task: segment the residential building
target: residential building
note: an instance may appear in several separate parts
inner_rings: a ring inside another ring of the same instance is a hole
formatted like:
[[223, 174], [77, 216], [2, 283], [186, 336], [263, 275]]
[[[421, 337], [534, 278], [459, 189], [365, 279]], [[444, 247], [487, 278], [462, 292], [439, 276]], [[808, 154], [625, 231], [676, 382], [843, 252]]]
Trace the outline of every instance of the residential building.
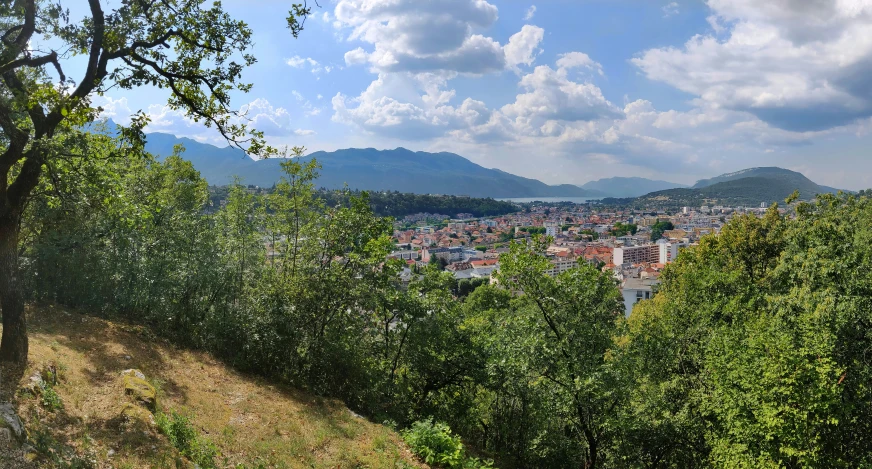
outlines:
[[560, 227], [556, 222], [546, 222], [544, 224], [546, 232], [545, 231], [546, 236], [556, 237], [559, 233]]
[[578, 266], [578, 258], [567, 256], [566, 255], [562, 256], [558, 255], [550, 258], [553, 267], [545, 272], [547, 275], [554, 276]]
[[421, 258], [425, 263], [430, 262], [432, 257], [443, 259], [448, 263], [459, 262], [463, 260], [463, 253], [464, 249], [461, 247], [440, 247], [436, 248], [426, 248], [422, 249]]
[[624, 299], [626, 316], [629, 317], [635, 304], [641, 301], [652, 298], [654, 294], [654, 287], [660, 283], [659, 279], [648, 278], [644, 279], [640, 278], [626, 278], [623, 283], [621, 290]]
[[613, 251], [613, 263], [619, 266], [625, 264], [656, 263], [660, 261], [660, 249], [659, 245], [653, 244], [648, 245], [616, 247]]
[[402, 250], [398, 251], [395, 251], [388, 255], [389, 258], [396, 258], [406, 260], [417, 260], [419, 256], [419, 251], [411, 250]]

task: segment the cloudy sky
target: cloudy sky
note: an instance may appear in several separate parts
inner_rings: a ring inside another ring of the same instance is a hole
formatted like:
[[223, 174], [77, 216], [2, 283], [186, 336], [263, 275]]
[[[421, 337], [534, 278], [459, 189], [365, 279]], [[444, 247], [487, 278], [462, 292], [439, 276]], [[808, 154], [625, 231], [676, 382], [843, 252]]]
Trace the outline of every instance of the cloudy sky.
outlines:
[[[659, 178], [682, 183], [748, 167], [776, 165], [800, 171], [819, 183], [851, 189], [872, 188], [872, 0], [449, 0], [324, 0], [297, 41], [286, 31], [283, 14], [290, 2], [274, 0], [225, 0], [225, 7], [254, 28], [258, 63], [245, 75], [255, 88], [236, 99], [274, 144], [305, 145], [310, 151], [354, 147], [396, 148], [455, 152], [480, 164], [552, 183], [579, 183], [615, 175]], [[106, 115], [122, 121], [134, 110], [146, 109], [153, 118], [150, 129], [210, 141], [213, 136], [161, 106], [166, 97], [153, 89], [102, 97]]]

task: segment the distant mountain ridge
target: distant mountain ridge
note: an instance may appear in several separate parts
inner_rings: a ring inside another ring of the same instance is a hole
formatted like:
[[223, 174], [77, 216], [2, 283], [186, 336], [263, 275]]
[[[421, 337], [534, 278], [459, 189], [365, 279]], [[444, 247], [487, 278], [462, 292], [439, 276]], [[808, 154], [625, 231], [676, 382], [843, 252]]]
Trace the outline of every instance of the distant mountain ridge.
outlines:
[[637, 203], [667, 203], [678, 205], [696, 206], [715, 203], [727, 205], [755, 206], [761, 203], [781, 202], [795, 191], [799, 191], [800, 199], [810, 199], [818, 194], [838, 192], [838, 189], [816, 184], [801, 173], [777, 167], [760, 167], [747, 169], [725, 174], [709, 179], [700, 180], [692, 188], [658, 191], [647, 194], [636, 199]]
[[691, 187], [694, 189], [699, 189], [720, 183], [738, 180], [748, 178], [762, 178], [787, 181], [796, 185], [799, 190], [807, 189], [812, 191], [817, 190], [820, 186], [810, 180], [801, 173], [777, 167], [755, 167], [724, 174], [713, 178], [700, 180]]
[[[316, 186], [334, 189], [342, 188], [346, 183], [351, 189], [384, 190], [423, 194], [465, 195], [475, 197], [602, 197], [602, 193], [567, 184], [552, 186], [537, 180], [518, 176], [495, 169], [487, 169], [453, 153], [414, 152], [401, 147], [393, 150], [359, 149], [352, 148], [329, 152], [319, 151], [301, 158], [305, 161], [315, 157], [322, 166], [321, 175], [316, 182]], [[278, 181], [281, 175], [279, 159], [253, 160], [240, 150], [228, 147], [222, 148], [163, 133], [152, 133], [147, 136], [146, 150], [160, 157], [171, 155], [175, 145], [181, 144], [185, 147], [184, 158], [192, 162], [195, 167], [210, 184], [223, 185], [231, 183], [236, 175], [245, 183], [268, 188]]]
[[582, 188], [599, 192], [606, 194], [611, 197], [618, 197], [622, 198], [631, 197], [638, 197], [653, 192], [676, 188], [686, 188], [686, 185], [659, 180], [654, 180], [638, 177], [612, 177], [589, 182], [581, 186]]
[[[438, 153], [416, 152], [401, 148], [391, 150], [361, 149], [352, 148], [328, 152], [319, 151], [301, 158], [304, 162], [315, 157], [322, 166], [321, 175], [316, 182], [317, 186], [332, 189], [347, 186], [352, 189], [379, 191], [383, 190], [422, 194], [464, 195], [474, 197], [515, 198], [548, 197], [600, 197], [642, 203], [654, 201], [686, 205], [717, 203], [748, 206], [781, 201], [798, 189], [801, 199], [810, 199], [816, 194], [838, 192], [835, 188], [818, 185], [799, 172], [776, 167], [750, 168], [699, 181], [690, 188], [674, 183], [634, 177], [614, 177], [589, 182], [580, 187], [572, 184], [549, 185], [537, 180], [514, 175], [497, 169], [484, 168], [456, 154], [444, 152]], [[185, 149], [183, 157], [191, 162], [206, 180], [212, 185], [227, 185], [237, 176], [242, 183], [270, 187], [281, 178], [280, 159], [254, 160], [237, 148], [219, 147], [164, 133], [149, 133], [147, 137], [146, 150], [160, 158], [172, 154], [175, 146], [181, 144]], [[647, 190], [643, 195], [632, 195]]]

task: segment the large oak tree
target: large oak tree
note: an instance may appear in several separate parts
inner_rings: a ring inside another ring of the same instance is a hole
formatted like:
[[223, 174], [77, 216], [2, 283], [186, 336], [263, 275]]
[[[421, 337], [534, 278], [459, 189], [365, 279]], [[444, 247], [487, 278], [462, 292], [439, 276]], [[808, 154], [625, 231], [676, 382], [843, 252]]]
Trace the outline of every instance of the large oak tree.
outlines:
[[[257, 155], [271, 152], [259, 133], [245, 126], [245, 116], [231, 106], [231, 93], [248, 91], [252, 85], [240, 81], [243, 70], [255, 62], [251, 31], [245, 23], [231, 17], [217, 1], [211, 4], [196, 0], [122, 0], [110, 9], [104, 9], [105, 0], [87, 0], [87, 14], [84, 19], [73, 18], [61, 4], [43, 0], [0, 0], [0, 302], [3, 324], [0, 360], [8, 362], [26, 362], [28, 345], [24, 303], [18, 279], [18, 252], [20, 220], [29, 198], [44, 173], [51, 171], [52, 162], [64, 156], [62, 134], [76, 131], [100, 115], [91, 98], [112, 89], [157, 88], [169, 91], [168, 106], [220, 132], [230, 143]], [[286, 24], [296, 38], [310, 9], [304, 4], [293, 4]], [[139, 130], [146, 120], [134, 119]], [[68, 76], [70, 70], [78, 70], [78, 76]]]

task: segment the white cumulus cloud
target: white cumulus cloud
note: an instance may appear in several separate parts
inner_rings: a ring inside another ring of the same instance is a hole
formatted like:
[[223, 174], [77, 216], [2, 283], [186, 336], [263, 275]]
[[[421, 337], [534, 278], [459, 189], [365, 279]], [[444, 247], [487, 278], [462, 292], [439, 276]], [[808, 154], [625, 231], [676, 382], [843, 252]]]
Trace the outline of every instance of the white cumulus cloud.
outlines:
[[534, 62], [540, 44], [544, 37], [544, 29], [536, 26], [526, 25], [519, 32], [511, 36], [504, 48], [507, 66], [516, 67], [520, 65], [530, 66]]
[[475, 34], [473, 30], [489, 28], [498, 18], [497, 7], [484, 0], [443, 0], [439, 2], [412, 0], [339, 0], [334, 11], [334, 16], [343, 27], [351, 29], [348, 39], [362, 41], [373, 46], [372, 52], [360, 51], [346, 57], [347, 64], [360, 63], [365, 53], [367, 60], [376, 71], [437, 72], [442, 71], [479, 74], [504, 69], [505, 57], [501, 47], [497, 42], [480, 34]]
[[711, 35], [696, 35], [680, 48], [667, 47], [648, 50], [631, 61], [650, 78], [667, 83], [714, 105], [749, 113], [775, 127], [798, 132], [821, 130], [847, 125], [872, 115], [872, 89], [868, 77], [872, 71], [872, 2], [856, 0], [811, 1], [807, 0], [708, 0], [713, 16], [708, 20], [717, 35], [729, 26], [728, 36], [723, 40]]

